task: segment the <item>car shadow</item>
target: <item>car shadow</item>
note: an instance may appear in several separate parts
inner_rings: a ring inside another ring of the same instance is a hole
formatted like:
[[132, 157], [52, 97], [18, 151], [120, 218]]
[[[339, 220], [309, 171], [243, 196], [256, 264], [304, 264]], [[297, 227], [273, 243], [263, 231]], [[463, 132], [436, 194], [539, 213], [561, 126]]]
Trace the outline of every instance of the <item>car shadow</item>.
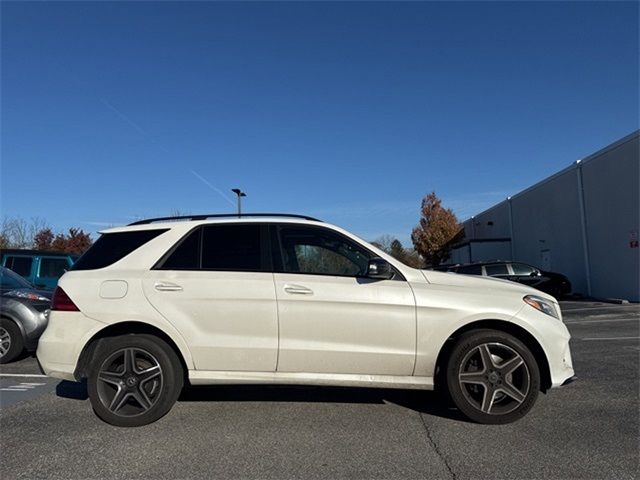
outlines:
[[292, 386], [253, 385], [221, 385], [219, 386], [188, 386], [183, 389], [178, 401], [183, 402], [294, 402], [300, 403], [393, 404], [421, 413], [459, 421], [467, 422], [466, 418], [456, 409], [451, 406], [449, 401], [440, 394], [432, 391], [390, 389], [338, 387]]
[[[375, 404], [392, 404], [421, 413], [463, 422], [469, 422], [459, 411], [451, 406], [449, 401], [440, 394], [432, 391], [389, 389], [337, 387], [259, 385], [217, 385], [215, 386], [185, 386], [178, 400], [180, 402], [256, 402], [314, 403]], [[56, 387], [56, 396], [76, 400], [86, 400], [88, 396], [86, 381], [79, 382], [61, 381]]]
[[81, 382], [75, 382], [63, 380], [56, 385], [56, 395], [59, 397], [76, 400], [85, 400], [88, 398], [88, 394], [86, 380], [84, 380]]

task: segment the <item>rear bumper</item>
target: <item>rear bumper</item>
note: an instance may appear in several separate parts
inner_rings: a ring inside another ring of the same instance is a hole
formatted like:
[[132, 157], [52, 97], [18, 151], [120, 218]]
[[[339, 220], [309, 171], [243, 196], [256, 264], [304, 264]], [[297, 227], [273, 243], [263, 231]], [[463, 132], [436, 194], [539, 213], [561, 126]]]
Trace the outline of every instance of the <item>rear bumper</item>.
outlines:
[[44, 370], [41, 365], [39, 360], [36, 356], [36, 360], [39, 372], [40, 372], [40, 374], [46, 375]]
[[561, 386], [565, 386], [570, 384], [577, 380], [579, 378], [575, 375], [573, 375], [573, 376], [567, 379], [563, 382]]
[[36, 355], [43, 373], [49, 376], [66, 380], [75, 381], [74, 374], [78, 360], [83, 348], [93, 335], [103, 328], [104, 324], [89, 318], [80, 312], [71, 312], [51, 311], [48, 326], [40, 338]]

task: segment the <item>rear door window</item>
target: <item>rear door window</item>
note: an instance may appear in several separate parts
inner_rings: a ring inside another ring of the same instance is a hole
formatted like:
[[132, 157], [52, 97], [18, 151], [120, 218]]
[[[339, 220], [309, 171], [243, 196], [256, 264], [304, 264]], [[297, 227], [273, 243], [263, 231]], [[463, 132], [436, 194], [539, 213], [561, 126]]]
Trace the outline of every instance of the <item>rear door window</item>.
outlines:
[[70, 270], [92, 270], [106, 267], [120, 260], [151, 240], [169, 229], [154, 229], [103, 234], [92, 246], [73, 266]]
[[201, 249], [200, 249], [202, 233], [202, 228], [197, 228], [186, 236], [167, 254], [166, 259], [160, 261], [157, 269], [166, 270], [200, 270], [200, 265]]
[[212, 225], [203, 227], [202, 238], [202, 245], [201, 268], [205, 270], [236, 271], [266, 271], [270, 269], [268, 262], [269, 251], [265, 244], [266, 238], [264, 230], [260, 224], [230, 224], [226, 225]]
[[7, 256], [5, 263], [5, 267], [9, 268], [16, 273], [24, 277], [29, 277], [31, 274], [33, 259], [32, 257], [18, 256]]

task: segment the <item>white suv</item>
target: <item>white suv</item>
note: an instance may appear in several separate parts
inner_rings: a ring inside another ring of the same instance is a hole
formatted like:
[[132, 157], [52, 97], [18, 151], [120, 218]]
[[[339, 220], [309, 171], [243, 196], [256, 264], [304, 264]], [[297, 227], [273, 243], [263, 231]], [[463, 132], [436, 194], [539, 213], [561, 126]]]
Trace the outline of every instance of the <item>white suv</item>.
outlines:
[[555, 299], [537, 290], [506, 281], [415, 269], [407, 266], [372, 245], [339, 228], [308, 217], [266, 214], [237, 217], [214, 215], [153, 219], [107, 230], [61, 279], [54, 295], [48, 327], [39, 341], [37, 356], [46, 375], [69, 380], [87, 379], [90, 399], [96, 413], [105, 421], [118, 426], [136, 426], [151, 423], [170, 411], [185, 384], [295, 384], [437, 389], [448, 392], [455, 405], [470, 419], [484, 423], [507, 423], [523, 417], [532, 407], [539, 392], [574, 380], [569, 344], [570, 337]]

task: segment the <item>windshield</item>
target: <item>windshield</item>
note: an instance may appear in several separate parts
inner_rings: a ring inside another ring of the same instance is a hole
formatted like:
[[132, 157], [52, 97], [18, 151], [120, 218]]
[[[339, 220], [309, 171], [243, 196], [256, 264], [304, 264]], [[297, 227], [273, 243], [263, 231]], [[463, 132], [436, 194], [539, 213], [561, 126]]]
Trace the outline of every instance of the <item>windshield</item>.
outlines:
[[34, 288], [31, 284], [22, 277], [9, 269], [2, 267], [0, 270], [0, 288], [5, 289], [28, 288]]

